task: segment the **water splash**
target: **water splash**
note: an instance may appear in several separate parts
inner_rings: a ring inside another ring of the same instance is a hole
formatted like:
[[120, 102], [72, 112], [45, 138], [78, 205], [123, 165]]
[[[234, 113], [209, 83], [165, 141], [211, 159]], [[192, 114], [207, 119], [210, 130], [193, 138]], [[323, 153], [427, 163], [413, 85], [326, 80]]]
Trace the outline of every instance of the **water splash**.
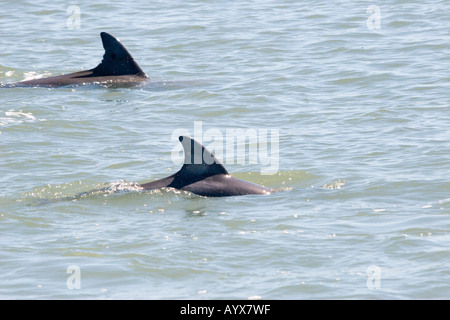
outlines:
[[143, 189], [141, 185], [135, 182], [130, 182], [123, 180], [119, 180], [119, 181], [111, 183], [107, 188], [104, 188], [106, 192], [110, 193], [123, 192], [135, 192], [142, 191]]
[[341, 179], [336, 179], [338, 180], [335, 180], [330, 183], [325, 184], [321, 187], [334, 190], [336, 189], [340, 189], [346, 184], [345, 180]]
[[38, 79], [51, 76], [51, 73], [47, 71], [43, 73], [39, 73], [35, 71], [32, 71], [28, 72], [24, 72], [24, 79], [20, 81], [25, 81]]
[[[73, 193], [74, 189], [77, 189], [76, 185], [82, 185], [81, 181], [77, 183], [72, 183], [65, 185], [61, 185], [55, 186], [49, 185], [39, 190], [31, 192], [30, 196], [37, 198], [31, 205], [43, 205], [65, 201], [76, 201], [81, 199], [99, 196], [105, 196], [113, 194], [139, 192], [144, 189], [137, 182], [130, 182], [123, 180], [118, 180], [120, 181], [113, 182], [102, 188], [95, 188], [88, 191]], [[73, 194], [66, 195], [68, 190]]]

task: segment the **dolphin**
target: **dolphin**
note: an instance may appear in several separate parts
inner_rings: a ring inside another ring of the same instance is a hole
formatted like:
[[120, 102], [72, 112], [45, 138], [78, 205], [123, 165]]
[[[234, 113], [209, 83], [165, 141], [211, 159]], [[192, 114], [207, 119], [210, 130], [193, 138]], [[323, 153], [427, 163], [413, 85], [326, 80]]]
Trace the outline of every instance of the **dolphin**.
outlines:
[[118, 39], [106, 32], [100, 34], [105, 52], [101, 63], [93, 69], [56, 76], [31, 80], [23, 81], [15, 83], [1, 85], [4, 87], [22, 87], [26, 86], [39, 87], [56, 87], [72, 85], [98, 84], [103, 85], [133, 86], [139, 84], [148, 80], [148, 76], [145, 73], [135, 61], [131, 55]]
[[197, 141], [187, 136], [180, 136], [179, 140], [182, 144], [184, 151], [184, 163], [181, 169], [177, 173], [165, 178], [139, 185], [145, 190], [151, 190], [165, 188], [174, 188], [180, 190], [188, 191], [201, 196], [212, 197], [233, 196], [255, 194], [270, 194], [273, 190], [256, 184], [232, 177], [221, 163], [213, 154]]
[[48, 199], [42, 198], [37, 200], [35, 205], [43, 205], [54, 202], [68, 200], [73, 201], [88, 196], [115, 192], [123, 186], [123, 190], [133, 191], [152, 190], [171, 188], [191, 192], [198, 195], [208, 197], [219, 197], [245, 195], [257, 194], [258, 195], [267, 195], [279, 190], [268, 188], [249, 182], [232, 177], [216, 157], [202, 145], [190, 137], [184, 136], [179, 136], [179, 140], [182, 144], [184, 151], [184, 163], [181, 169], [176, 173], [168, 177], [158, 180], [142, 184], [133, 182], [122, 185], [122, 181], [103, 188], [93, 190], [65, 197], [54, 199]]

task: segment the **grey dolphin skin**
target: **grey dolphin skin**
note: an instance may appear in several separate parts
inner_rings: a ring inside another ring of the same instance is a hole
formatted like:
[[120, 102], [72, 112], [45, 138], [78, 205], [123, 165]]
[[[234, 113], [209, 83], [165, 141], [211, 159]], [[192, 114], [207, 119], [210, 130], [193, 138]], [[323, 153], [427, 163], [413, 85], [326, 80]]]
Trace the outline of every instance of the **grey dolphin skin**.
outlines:
[[56, 87], [72, 85], [98, 84], [103, 85], [108, 85], [112, 84], [120, 86], [131, 86], [136, 85], [148, 80], [148, 77], [135, 61], [127, 49], [123, 46], [119, 40], [106, 32], [100, 34], [105, 52], [101, 63], [96, 67], [92, 69], [73, 73], [50, 77], [19, 82], [10, 84], [3, 84], [2, 87], [21, 87], [25, 86], [40, 87]]
[[217, 160], [213, 154], [202, 145], [190, 137], [180, 136], [179, 140], [182, 144], [184, 151], [184, 163], [181, 169], [176, 173], [168, 177], [155, 181], [140, 185], [144, 190], [151, 190], [165, 188], [174, 188], [180, 190], [188, 191], [203, 196], [212, 197], [233, 196], [255, 194], [270, 194], [273, 190], [256, 184], [235, 178], [230, 175], [221, 163]]

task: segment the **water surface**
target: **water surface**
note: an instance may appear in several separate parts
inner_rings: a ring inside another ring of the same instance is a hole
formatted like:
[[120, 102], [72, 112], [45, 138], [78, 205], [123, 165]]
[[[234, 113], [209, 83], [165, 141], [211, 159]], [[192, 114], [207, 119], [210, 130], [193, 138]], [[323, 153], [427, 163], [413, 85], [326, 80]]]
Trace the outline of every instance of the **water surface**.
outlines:
[[[284, 1], [135, 1], [77, 2], [80, 13], [79, 25], [71, 18], [66, 1], [16, 1], [3, 4], [0, 16], [0, 82], [6, 83], [94, 68], [101, 60], [103, 53], [99, 33], [105, 31], [118, 36], [153, 82], [147, 88], [2, 88], [0, 94], [0, 298], [9, 299], [445, 299], [450, 298], [450, 222], [450, 114], [449, 105], [450, 7], [448, 1], [375, 3], [367, 1], [350, 2]], [[136, 184], [164, 177], [180, 169], [171, 156], [178, 143], [172, 136], [179, 129], [192, 133], [200, 121], [203, 129], [224, 132], [231, 128], [279, 130], [279, 167], [276, 175], [260, 175], [263, 163], [226, 163], [227, 170], [237, 177], [271, 187], [288, 189], [268, 196], [205, 198], [173, 191], [143, 192], [132, 187]], [[70, 265], [80, 268], [80, 288], [70, 289], [72, 282]], [[381, 19], [377, 21], [366, 9], [377, 4]], [[83, 193], [106, 187], [104, 192]]]

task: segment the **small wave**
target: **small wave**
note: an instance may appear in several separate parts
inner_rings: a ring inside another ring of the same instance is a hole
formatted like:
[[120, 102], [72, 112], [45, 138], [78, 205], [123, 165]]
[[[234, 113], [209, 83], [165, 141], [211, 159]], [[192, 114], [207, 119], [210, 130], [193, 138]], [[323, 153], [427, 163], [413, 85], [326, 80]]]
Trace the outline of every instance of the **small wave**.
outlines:
[[[140, 184], [123, 180], [118, 180], [120, 181], [113, 182], [104, 187], [92, 189], [90, 190], [67, 195], [68, 191], [75, 188], [74, 185], [79, 185], [82, 183], [71, 183], [67, 185], [53, 186], [47, 186], [39, 190], [37, 190], [29, 194], [37, 199], [30, 205], [44, 205], [64, 201], [76, 201], [80, 199], [97, 196], [105, 196], [118, 193], [139, 192], [143, 190]], [[66, 195], [62, 194], [66, 192]]]
[[30, 72], [24, 72], [24, 79], [20, 81], [26, 81], [38, 79], [45, 77], [47, 77], [51, 76], [51, 74], [50, 72], [38, 73], [34, 71]]
[[38, 120], [36, 118], [32, 113], [28, 112], [24, 112], [21, 110], [17, 111], [11, 110], [10, 111], [6, 111], [2, 117], [0, 114], [0, 126], [4, 126], [23, 123], [24, 122], [33, 122]]
[[119, 193], [138, 192], [143, 190], [140, 184], [133, 182], [129, 182], [124, 180], [120, 180], [115, 182], [110, 183], [108, 186], [101, 188], [79, 193], [74, 195], [68, 196], [58, 199], [59, 200], [76, 200], [92, 196], [101, 195], [106, 195]]
[[330, 183], [328, 183], [322, 186], [323, 187], [329, 189], [335, 190], [336, 189], [341, 189], [345, 184], [346, 183], [345, 180], [340, 179], [336, 179], [338, 180], [335, 180]]
[[130, 182], [123, 180], [119, 180], [119, 181], [111, 183], [107, 188], [104, 188], [106, 192], [112, 193], [121, 192], [135, 192], [144, 190], [141, 185], [135, 182]]

